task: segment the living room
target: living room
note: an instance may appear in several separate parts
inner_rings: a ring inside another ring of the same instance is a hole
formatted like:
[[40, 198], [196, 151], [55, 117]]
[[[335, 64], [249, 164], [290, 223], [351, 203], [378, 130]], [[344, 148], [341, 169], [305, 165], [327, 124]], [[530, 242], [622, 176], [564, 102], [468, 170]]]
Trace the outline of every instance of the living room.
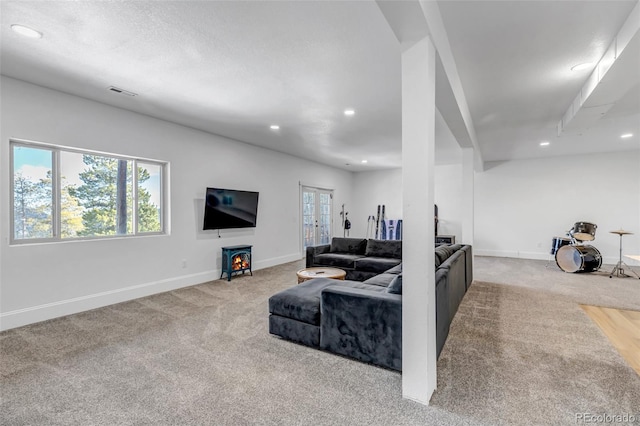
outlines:
[[[99, 67], [76, 70], [63, 63], [84, 50], [79, 40], [77, 50], [59, 51], [60, 61], [41, 63], [36, 74], [32, 66], [38, 54], [15, 55], [18, 51], [39, 41], [47, 42], [50, 33], [43, 30], [43, 40], [24, 41], [9, 32], [14, 20], [27, 24], [13, 14], [31, 6], [16, 7], [14, 2], [2, 2], [2, 94], [0, 158], [2, 171], [0, 193], [3, 207], [0, 213], [0, 248], [1, 330], [9, 330], [51, 319], [64, 322], [64, 316], [156, 294], [218, 280], [221, 266], [221, 247], [236, 244], [253, 244], [255, 279], [264, 280], [259, 273], [300, 261], [303, 255], [301, 242], [300, 185], [333, 189], [334, 236], [342, 236], [339, 217], [340, 205], [345, 204], [353, 225], [349, 236], [365, 237], [368, 216], [374, 214], [377, 204], [386, 204], [388, 218], [402, 218], [402, 176], [399, 132], [391, 145], [396, 148], [376, 154], [366, 148], [368, 164], [363, 164], [362, 146], [351, 147], [334, 159], [333, 165], [301, 157], [297, 146], [279, 146], [276, 138], [289, 132], [281, 120], [278, 131], [252, 124], [245, 131], [259, 139], [276, 139], [274, 150], [216, 134], [212, 129], [199, 129], [198, 120], [182, 115], [179, 104], [163, 110], [146, 103], [144, 93], [130, 99], [102, 90], [118, 81], [102, 82]], [[640, 155], [637, 120], [630, 140], [607, 140], [612, 147], [589, 153], [569, 151], [558, 157], [542, 154], [506, 160], [487, 161], [483, 171], [476, 171], [474, 181], [474, 255], [547, 261], [552, 236], [562, 236], [577, 221], [585, 220], [598, 224], [596, 244], [607, 266], [618, 262], [618, 237], [608, 232], [622, 227], [636, 234], [624, 239], [624, 254], [640, 254]], [[165, 234], [130, 238], [112, 238], [33, 244], [11, 244], [11, 141], [34, 142], [165, 162]], [[258, 227], [242, 230], [202, 231], [205, 187], [214, 186], [260, 192]], [[269, 366], [284, 363], [294, 366], [288, 379], [323, 373], [311, 367], [306, 373], [304, 361], [329, 366], [346, 361], [283, 343], [280, 350], [264, 361], [267, 365], [246, 375], [226, 373], [229, 404], [224, 411], [209, 401], [206, 407], [230, 416], [211, 423], [242, 423], [247, 417], [235, 417], [229, 407], [238, 391], [257, 397], [253, 380], [269, 381]], [[460, 148], [450, 130], [445, 138], [454, 140], [434, 170], [435, 201], [440, 210], [440, 233], [463, 237], [463, 171]], [[377, 368], [352, 362], [336, 367], [339, 372], [377, 386], [390, 379], [396, 392], [398, 379]], [[364, 105], [350, 118], [340, 110], [332, 111], [326, 123], [313, 123], [324, 128], [351, 122], [353, 128], [340, 135], [346, 139], [359, 129], [368, 138], [371, 132], [355, 122], [368, 111]], [[219, 289], [219, 301], [232, 306], [245, 297], [242, 277]], [[246, 113], [242, 109], [252, 94], [228, 94], [228, 126]], [[344, 409], [341, 420], [353, 423], [364, 422], [348, 418], [349, 405], [332, 397], [330, 376], [319, 397]], [[329, 141], [292, 138], [324, 155], [333, 149]], [[269, 413], [266, 402], [255, 414], [274, 416], [254, 419], [253, 423], [278, 423], [286, 414]], [[198, 118], [224, 114], [214, 95]], [[172, 95], [189, 105], [189, 94], [198, 90], [190, 85], [176, 88]], [[86, 80], [105, 92], [95, 95], [76, 85]], [[616, 28], [609, 33], [616, 35], [623, 17], [633, 5], [606, 24]], [[251, 284], [263, 303], [272, 287], [260, 288], [255, 281]], [[396, 167], [376, 166], [376, 157], [396, 159]], [[271, 389], [278, 397], [285, 399], [296, 391]], [[357, 380], [341, 384], [360, 392]], [[136, 74], [152, 76], [154, 71], [143, 67]], [[409, 424], [413, 419], [406, 412], [396, 414]], [[130, 418], [112, 418], [111, 422], [134, 423]], [[400, 47], [392, 51], [400, 69]], [[295, 100], [290, 109], [303, 109], [302, 101]], [[55, 380], [49, 376], [48, 387], [55, 394]], [[399, 93], [400, 80], [388, 86]], [[396, 101], [394, 118], [400, 118], [400, 106]], [[90, 417], [78, 417], [76, 423], [91, 422]], [[73, 41], [75, 28], [64, 30]], [[124, 68], [130, 65], [120, 57], [117, 64]], [[266, 356], [254, 349], [247, 349], [251, 355]], [[637, 271], [640, 263], [625, 259]], [[403, 410], [419, 412], [419, 408], [403, 406]], [[197, 52], [191, 52], [193, 63], [198, 63]], [[359, 401], [353, 394], [347, 400], [355, 404]], [[390, 127], [400, 131], [398, 119]], [[317, 416], [326, 423], [334, 418]], [[130, 61], [140, 65], [145, 58]], [[378, 11], [376, 24], [383, 20]], [[569, 108], [571, 99], [560, 107]], [[229, 129], [221, 125], [220, 134]], [[123, 84], [124, 89], [139, 90]]]

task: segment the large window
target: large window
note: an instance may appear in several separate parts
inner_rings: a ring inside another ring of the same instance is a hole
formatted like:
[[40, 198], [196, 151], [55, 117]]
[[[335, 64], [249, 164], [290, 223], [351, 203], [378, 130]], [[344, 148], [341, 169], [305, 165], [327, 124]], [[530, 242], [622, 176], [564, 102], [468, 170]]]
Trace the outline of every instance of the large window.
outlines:
[[13, 202], [12, 241], [17, 243], [149, 234], [165, 233], [164, 218], [164, 179], [166, 163], [45, 145], [11, 141], [12, 161], [12, 198]]

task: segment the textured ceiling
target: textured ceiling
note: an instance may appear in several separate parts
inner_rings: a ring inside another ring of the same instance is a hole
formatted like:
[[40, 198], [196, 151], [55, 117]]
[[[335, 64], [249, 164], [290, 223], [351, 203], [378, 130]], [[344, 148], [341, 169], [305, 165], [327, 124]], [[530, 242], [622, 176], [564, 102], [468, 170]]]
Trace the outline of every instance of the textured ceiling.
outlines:
[[[129, 1], [125, 2], [1, 1], [1, 27], [0, 72], [5, 75], [271, 149], [350, 170], [362, 170], [400, 166], [401, 156], [400, 46], [375, 2], [318, 1], [280, 2]], [[636, 2], [512, 2], [438, 2], [486, 161], [572, 153], [578, 144], [583, 153], [603, 151], [601, 136], [590, 138], [591, 130], [578, 135], [562, 135], [563, 146], [554, 143], [543, 152], [537, 145], [540, 139], [555, 139], [555, 126], [586, 80], [589, 71], [577, 74], [568, 70], [576, 63], [600, 58]], [[438, 118], [436, 160], [442, 164], [459, 161], [459, 150], [443, 123]], [[616, 109], [615, 126], [637, 124], [638, 107], [629, 93]], [[8, 28], [16, 22], [30, 26], [45, 34], [41, 40], [23, 39]], [[106, 89], [113, 85], [140, 94], [134, 98], [115, 94]], [[627, 149], [638, 144], [637, 137], [610, 149]], [[342, 113], [347, 107], [357, 111], [351, 118]], [[270, 124], [279, 124], [280, 131], [269, 130]], [[604, 120], [597, 126], [611, 130]]]

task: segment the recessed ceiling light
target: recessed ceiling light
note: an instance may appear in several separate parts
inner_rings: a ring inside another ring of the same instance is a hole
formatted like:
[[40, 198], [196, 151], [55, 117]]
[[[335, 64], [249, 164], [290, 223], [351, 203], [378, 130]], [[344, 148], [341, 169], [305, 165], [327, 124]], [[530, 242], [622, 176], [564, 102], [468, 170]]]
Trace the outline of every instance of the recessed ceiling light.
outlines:
[[15, 32], [23, 36], [37, 39], [42, 38], [43, 34], [40, 32], [28, 27], [21, 25], [17, 24], [13, 24], [12, 26], [11, 24], [11, 29]]
[[363, 160], [360, 162], [364, 164], [368, 163], [368, 160]]
[[550, 142], [546, 141], [544, 141], [540, 143], [540, 146], [549, 146], [550, 144]]
[[355, 114], [355, 111], [352, 109], [348, 109], [344, 111], [344, 114], [348, 116], [351, 116]]
[[592, 68], [593, 67], [593, 63], [581, 63], [583, 64], [578, 64], [572, 67], [571, 68], [572, 71], [580, 71]]
[[280, 126], [278, 125], [271, 125], [270, 128], [272, 130], [279, 130], [280, 128]]
[[628, 134], [624, 134], [619, 137], [623, 138], [629, 138], [633, 136], [633, 134], [631, 133], [626, 133]]

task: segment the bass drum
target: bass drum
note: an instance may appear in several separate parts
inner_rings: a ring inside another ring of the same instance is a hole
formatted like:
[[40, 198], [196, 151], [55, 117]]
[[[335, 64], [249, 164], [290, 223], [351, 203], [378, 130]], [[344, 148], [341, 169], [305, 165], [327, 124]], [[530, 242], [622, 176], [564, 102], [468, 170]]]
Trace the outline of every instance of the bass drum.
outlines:
[[556, 262], [559, 268], [566, 272], [572, 273], [575, 272], [592, 272], [598, 270], [602, 264], [602, 257], [600, 252], [593, 246], [579, 246], [581, 245], [572, 246], [568, 245], [562, 247], [556, 252], [555, 257]]
[[550, 253], [551, 255], [555, 255], [558, 250], [563, 246], [571, 244], [571, 240], [569, 238], [559, 237], [553, 237], [552, 240], [552, 245]]

